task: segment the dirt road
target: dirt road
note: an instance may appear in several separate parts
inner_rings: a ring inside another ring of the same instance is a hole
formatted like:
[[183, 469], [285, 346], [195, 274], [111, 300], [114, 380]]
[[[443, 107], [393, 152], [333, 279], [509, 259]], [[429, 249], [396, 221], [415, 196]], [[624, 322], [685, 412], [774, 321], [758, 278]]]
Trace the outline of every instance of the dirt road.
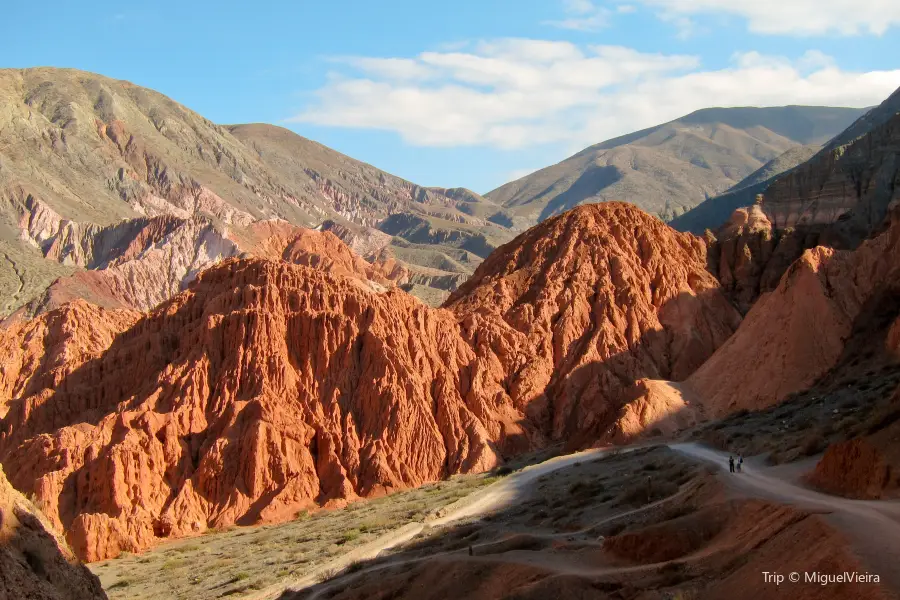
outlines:
[[696, 444], [687, 443], [669, 445], [672, 449], [685, 455], [717, 465], [725, 474], [722, 479], [731, 490], [744, 497], [760, 498], [824, 513], [824, 517], [847, 536], [857, 553], [873, 574], [877, 573], [885, 584], [896, 593], [900, 593], [900, 501], [871, 501], [853, 500], [821, 493], [798, 484], [777, 469], [764, 467], [757, 462], [744, 464], [743, 473], [728, 474], [728, 454]]
[[[552, 458], [539, 464], [528, 466], [505, 477], [499, 481], [444, 508], [439, 516], [422, 523], [410, 523], [340, 557], [320, 567], [302, 579], [271, 587], [252, 597], [252, 600], [267, 600], [277, 598], [286, 590], [300, 591], [316, 584], [323, 573], [340, 571], [352, 563], [372, 559], [384, 551], [405, 543], [427, 528], [440, 526], [467, 518], [482, 516], [513, 505], [526, 495], [530, 487], [541, 477], [556, 470], [568, 467], [578, 462], [593, 460], [609, 452], [604, 449], [593, 449], [577, 453]], [[617, 450], [623, 452], [633, 451], [642, 445]]]
[[[796, 506], [817, 512], [845, 533], [871, 573], [878, 573], [888, 590], [900, 591], [900, 504], [893, 502], [851, 500], [823, 494], [801, 486], [782, 470], [763, 466], [757, 461], [745, 462], [743, 473], [731, 475], [727, 471], [728, 455], [700, 445], [686, 443], [669, 445], [671, 449], [695, 459], [715, 464], [725, 472], [721, 478], [736, 497], [758, 498]], [[443, 515], [426, 523], [411, 523], [322, 568], [329, 570], [340, 570], [355, 561], [374, 557], [383, 550], [399, 545], [429, 527], [442, 525], [465, 518], [481, 516], [513, 505], [526, 496], [531, 486], [543, 475], [579, 462], [597, 458], [606, 452], [599, 449], [556, 458], [528, 467], [448, 507]], [[655, 569], [658, 565], [642, 565], [630, 567], [589, 567], [572, 562], [570, 558], [547, 556], [516, 550], [508, 552], [471, 557], [461, 556], [459, 552], [440, 553], [418, 558], [393, 560], [386, 563], [362, 569], [354, 577], [400, 565], [410, 565], [424, 561], [440, 560], [527, 564], [559, 573], [584, 576], [593, 576]], [[318, 578], [313, 575], [279, 588], [298, 592], [313, 586]], [[308, 600], [320, 598], [332, 586], [326, 585], [315, 590]], [[271, 588], [262, 598], [279, 597], [280, 591], [273, 595]], [[557, 538], [558, 534], [538, 535], [534, 537]], [[619, 451], [631, 451], [637, 447], [630, 447]], [[568, 537], [581, 532], [568, 532]], [[630, 512], [646, 510], [649, 506]]]

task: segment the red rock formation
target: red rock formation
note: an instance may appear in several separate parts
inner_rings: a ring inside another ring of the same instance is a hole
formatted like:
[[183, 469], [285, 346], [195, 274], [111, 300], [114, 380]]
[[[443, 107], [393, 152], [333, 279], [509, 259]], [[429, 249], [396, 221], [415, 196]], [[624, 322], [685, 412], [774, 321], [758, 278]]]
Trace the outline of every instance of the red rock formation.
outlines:
[[295, 226], [283, 221], [260, 221], [243, 230], [240, 236], [235, 235], [235, 241], [248, 253], [259, 258], [280, 259], [295, 264], [307, 266], [359, 280], [378, 290], [405, 281], [408, 276], [406, 269], [389, 256], [374, 258], [369, 262], [358, 255], [330, 230], [320, 231]]
[[880, 499], [887, 488], [897, 484], [892, 474], [891, 468], [881, 451], [871, 443], [864, 439], [854, 439], [831, 445], [808, 478], [810, 483], [828, 492], [863, 499]]
[[[230, 259], [201, 273], [191, 287], [134, 324], [97, 315], [110, 325], [79, 363], [48, 377], [38, 357], [59, 352], [59, 336], [44, 334], [42, 343], [26, 344], [30, 331], [23, 325], [1, 332], [15, 364], [0, 441], [0, 457], [15, 487], [33, 494], [56, 527], [64, 528], [77, 554], [91, 561], [146, 547], [161, 537], [185, 535], [212, 527], [288, 518], [307, 507], [336, 503], [494, 466], [503, 454], [532, 448], [552, 439], [589, 444], [614, 423], [633, 381], [645, 377], [685, 378], [730, 334], [739, 319], [705, 269], [704, 244], [693, 236], [677, 233], [628, 204], [584, 206], [531, 230], [490, 258], [444, 309], [430, 309], [396, 288], [378, 294], [359, 283], [356, 259], [344, 263], [333, 235], [305, 233], [288, 245], [312, 264], [321, 259], [343, 265], [346, 277], [280, 261]], [[29, 324], [36, 331], [51, 331], [53, 322], [71, 320], [75, 304], [43, 316]], [[89, 328], [75, 327], [71, 336], [94, 334]]]
[[11, 486], [0, 468], [0, 598], [12, 600], [24, 598], [38, 600], [103, 600], [107, 598], [97, 577], [75, 560], [70, 549], [52, 533], [52, 529], [45, 524], [40, 515], [28, 501]]
[[[203, 273], [195, 285], [119, 336], [105, 352], [45, 387], [34, 385], [10, 406], [0, 447], [13, 484], [34, 493], [56, 527], [64, 528], [77, 554], [91, 561], [148, 546], [157, 536], [183, 535], [215, 526], [291, 517], [301, 508], [416, 485], [454, 473], [486, 470], [499, 460], [491, 442], [508, 410], [469, 394], [468, 368], [475, 355], [462, 339], [451, 313], [430, 310], [399, 290], [380, 294], [366, 291], [352, 281], [285, 262], [228, 261]], [[68, 317], [69, 306], [35, 320], [39, 324]], [[17, 343], [29, 334], [21, 327], [4, 333]]]
[[624, 392], [639, 378], [680, 380], [693, 373], [736, 328], [740, 317], [723, 296], [715, 279], [706, 270], [705, 244], [697, 237], [677, 232], [632, 206], [618, 202], [583, 206], [546, 221], [498, 249], [444, 305], [458, 315], [464, 333], [484, 365], [498, 365], [489, 372], [472, 373], [481, 393], [522, 410], [554, 439], [566, 439], [576, 445], [598, 439], [613, 423], [624, 400]]
[[13, 323], [0, 333], [0, 416], [6, 415], [7, 403], [10, 399], [28, 396], [38, 391], [52, 389], [83, 364], [95, 358], [108, 349], [117, 335], [132, 326], [140, 317], [139, 313], [132, 311], [107, 311], [83, 301], [77, 301], [70, 304], [63, 310], [55, 311], [39, 319]]
[[710, 416], [720, 416], [739, 409], [755, 410], [777, 403], [793, 392], [805, 390], [835, 365], [853, 328], [854, 322], [863, 315], [864, 306], [892, 287], [900, 274], [900, 219], [895, 215], [887, 231], [864, 243], [855, 251], [837, 251], [823, 246], [808, 250], [789, 269], [773, 292], [763, 295], [747, 315], [737, 332], [695, 373], [687, 380], [687, 385], [701, 397]]
[[717, 276], [726, 294], [744, 315], [761, 294], [774, 290], [785, 271], [802, 255], [803, 251], [816, 246], [819, 236], [816, 232], [804, 230], [778, 230], [773, 227], [760, 204], [736, 210], [729, 221], [720, 228], [709, 241], [709, 270]]

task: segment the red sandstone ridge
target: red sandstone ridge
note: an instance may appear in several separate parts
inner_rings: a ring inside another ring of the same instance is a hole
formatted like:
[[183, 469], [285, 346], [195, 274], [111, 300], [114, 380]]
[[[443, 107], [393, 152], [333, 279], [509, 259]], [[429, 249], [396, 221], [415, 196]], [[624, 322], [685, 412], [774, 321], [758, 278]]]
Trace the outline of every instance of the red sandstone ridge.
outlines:
[[491, 373], [503, 373], [501, 380], [477, 372], [474, 377], [486, 394], [504, 400], [530, 416], [553, 439], [568, 439], [580, 445], [603, 434], [613, 423], [632, 383], [642, 378], [682, 380], [698, 368], [735, 329], [741, 318], [721, 293], [717, 280], [706, 271], [705, 244], [694, 235], [678, 233], [630, 204], [604, 203], [583, 206], [544, 222], [495, 251], [445, 304], [460, 320], [465, 335], [485, 364], [498, 363]]
[[[146, 547], [162, 537], [187, 535], [207, 528], [290, 518], [303, 508], [337, 503], [495, 466], [502, 456], [563, 439], [573, 444], [591, 444], [614, 422], [635, 379], [686, 378], [729, 334], [740, 319], [705, 269], [705, 247], [698, 238], [674, 231], [628, 204], [584, 206], [547, 222], [497, 251], [444, 309], [431, 309], [396, 288], [378, 294], [353, 275], [359, 264], [351, 260], [345, 276], [280, 261], [232, 258], [202, 272], [188, 289], [135, 322], [95, 315], [109, 324], [99, 335], [82, 319], [84, 305], [70, 305], [0, 333], [10, 353], [10, 384], [1, 390], [9, 407], [0, 431], [0, 458], [16, 488], [35, 495], [43, 511], [67, 536], [79, 556], [91, 561]], [[340, 261], [328, 238], [306, 233], [293, 247], [301, 256]], [[40, 359], [60, 346], [92, 348], [63, 371]], [[74, 322], [64, 343], [53, 332], [53, 322]], [[31, 344], [29, 326], [44, 335]]]
[[823, 247], [808, 250], [787, 271], [774, 291], [762, 296], [749, 312], [738, 330], [686, 383], [702, 398], [711, 416], [720, 416], [739, 409], [755, 410], [777, 403], [792, 393], [806, 389], [836, 364], [857, 319], [865, 317], [867, 305], [891, 290], [900, 275], [900, 218], [896, 214], [886, 231], [864, 243], [854, 251], [839, 251]]
[[332, 232], [315, 230], [294, 226], [282, 221], [261, 221], [249, 226], [242, 235], [249, 240], [240, 244], [252, 256], [271, 259], [280, 259], [295, 264], [312, 267], [338, 275], [349, 277], [363, 282], [377, 290], [382, 290], [395, 284], [404, 282], [408, 274], [405, 269], [395, 261], [391, 260], [368, 262], [358, 255]]
[[95, 358], [110, 347], [116, 335], [132, 326], [141, 315], [135, 311], [105, 310], [83, 301], [70, 303], [64, 310], [55, 311], [39, 319], [13, 323], [0, 333], [0, 416], [7, 414], [7, 402], [14, 398], [26, 397], [39, 392], [52, 390], [83, 364]]
[[[0, 441], [0, 456], [17, 488], [35, 494], [42, 509], [84, 559], [95, 560], [146, 547], [159, 537], [183, 535], [213, 527], [293, 517], [300, 509], [436, 480], [453, 473], [487, 470], [499, 461], [491, 441], [500, 435], [497, 424], [522, 416], [473, 392], [469, 373], [475, 358], [450, 312], [431, 310], [401, 291], [370, 292], [349, 279], [282, 262], [230, 260], [204, 272], [191, 287], [118, 336], [102, 355], [89, 360], [45, 388], [34, 385], [10, 404]], [[49, 328], [49, 321], [68, 318], [69, 306], [35, 320], [37, 328]], [[28, 334], [21, 327], [3, 333], [21, 343]], [[41, 376], [41, 365], [26, 361]]]

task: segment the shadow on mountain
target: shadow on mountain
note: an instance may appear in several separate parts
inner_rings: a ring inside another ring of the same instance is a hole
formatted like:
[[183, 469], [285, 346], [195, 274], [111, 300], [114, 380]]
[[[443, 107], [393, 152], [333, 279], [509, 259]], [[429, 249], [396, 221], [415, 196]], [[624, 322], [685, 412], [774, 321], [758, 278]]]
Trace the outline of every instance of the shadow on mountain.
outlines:
[[[567, 190], [554, 197], [544, 208], [541, 212], [538, 221], [542, 221], [552, 216], [563, 212], [589, 200], [597, 195], [606, 188], [613, 185], [622, 179], [621, 174], [615, 166], [602, 166], [590, 165]], [[538, 195], [539, 198], [552, 191], [552, 187]]]

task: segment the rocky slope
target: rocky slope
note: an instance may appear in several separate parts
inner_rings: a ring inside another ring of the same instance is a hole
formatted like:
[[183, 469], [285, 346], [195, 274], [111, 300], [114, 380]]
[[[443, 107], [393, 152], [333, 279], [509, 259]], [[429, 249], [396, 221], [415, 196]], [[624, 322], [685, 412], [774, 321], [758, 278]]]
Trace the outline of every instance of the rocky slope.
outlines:
[[702, 366], [685, 383], [703, 399], [708, 415], [719, 416], [741, 409], [754, 410], [775, 404], [794, 392], [805, 390], [833, 367], [841, 356], [857, 322], [867, 317], [875, 304], [896, 296], [896, 283], [900, 270], [900, 218], [895, 212], [886, 231], [867, 241], [854, 251], [843, 251], [821, 246], [806, 251], [785, 273], [774, 290], [761, 296], [749, 312], [736, 333]]
[[776, 227], [783, 228], [838, 223], [831, 233], [836, 241], [849, 245], [867, 236], [870, 231], [881, 223], [891, 203], [897, 200], [897, 183], [900, 178], [900, 163], [898, 157], [900, 146], [900, 90], [890, 97], [830, 143], [811, 159], [777, 179], [765, 191], [765, 210]]
[[612, 424], [633, 382], [643, 378], [681, 380], [694, 371], [731, 335], [741, 318], [724, 298], [715, 279], [705, 269], [705, 244], [693, 236], [675, 232], [656, 219], [622, 202], [582, 206], [543, 223], [496, 251], [480, 266], [473, 277], [452, 294], [445, 306], [461, 317], [464, 333], [480, 357], [499, 356], [506, 377], [496, 383], [504, 396], [550, 432], [551, 439], [567, 439], [573, 447], [601, 437]]
[[740, 319], [705, 269], [704, 245], [628, 205], [612, 203], [583, 207], [542, 224], [492, 255], [442, 309], [431, 309], [396, 288], [380, 293], [351, 274], [344, 276], [277, 260], [229, 259], [203, 271], [187, 289], [142, 318], [128, 311], [107, 311], [82, 303], [71, 304], [0, 332], [0, 340], [12, 357], [3, 361], [2, 403], [7, 406], [0, 435], [0, 458], [14, 486], [31, 494], [81, 557], [94, 560], [145, 547], [163, 537], [184, 535], [226, 525], [290, 518], [306, 507], [339, 503], [464, 472], [487, 470], [508, 455], [563, 440], [571, 445], [592, 443], [613, 421], [635, 379], [687, 377], [731, 334]]
[[516, 223], [529, 225], [584, 202], [619, 200], [634, 202], [643, 209], [667, 219], [678, 216], [708, 198], [722, 193], [785, 152], [803, 145], [824, 143], [850, 125], [863, 111], [856, 109], [793, 106], [778, 108], [721, 108], [701, 110], [674, 121], [592, 146], [562, 162], [505, 185], [485, 195], [488, 199], [505, 207]]
[[11, 486], [0, 468], [0, 598], [8, 599], [53, 600], [103, 600], [107, 598], [98, 578], [76, 560], [63, 540], [58, 539], [31, 504]]
[[[747, 200], [747, 208], [738, 209], [727, 222], [706, 238], [710, 247], [710, 270], [718, 276], [736, 304], [744, 313], [761, 293], [773, 290], [781, 276], [803, 251], [821, 245], [839, 249], [853, 249], [873, 233], [884, 227], [886, 215], [899, 198], [897, 190], [900, 182], [900, 91], [860, 119], [807, 161], [777, 177], [764, 182], [750, 185], [732, 194], [733, 198]], [[708, 216], [732, 201], [724, 196], [709, 201], [710, 208], [707, 212], [701, 205], [690, 219], [672, 224], [679, 227], [696, 223], [695, 217]], [[749, 192], [758, 191], [754, 207], [750, 209]]]
[[[468, 190], [423, 188], [389, 175], [280, 128], [260, 125], [221, 127], [160, 94], [135, 85], [76, 70], [43, 68], [0, 71], [0, 249], [3, 253], [0, 287], [13, 295], [0, 315], [16, 310], [59, 276], [72, 271], [107, 269], [123, 259], [115, 253], [126, 248], [128, 239], [156, 218], [194, 223], [165, 233], [173, 240], [156, 240], [159, 248], [183, 275], [233, 255], [223, 240], [259, 220], [282, 219], [296, 225], [314, 227], [329, 219], [367, 229], [398, 215], [430, 224], [435, 233], [422, 242], [454, 249], [472, 243], [485, 253], [512, 235], [490, 218], [501, 209]], [[138, 284], [140, 289], [126, 290], [126, 305], [152, 307], [186, 283], [184, 276], [170, 277], [157, 270], [153, 274], [124, 272], [99, 278], [100, 296]], [[95, 277], [84, 276], [77, 296], [95, 286]], [[391, 225], [391, 236], [419, 235]], [[67, 270], [41, 260], [40, 256], [73, 267]], [[190, 253], [199, 249], [200, 259]]]

